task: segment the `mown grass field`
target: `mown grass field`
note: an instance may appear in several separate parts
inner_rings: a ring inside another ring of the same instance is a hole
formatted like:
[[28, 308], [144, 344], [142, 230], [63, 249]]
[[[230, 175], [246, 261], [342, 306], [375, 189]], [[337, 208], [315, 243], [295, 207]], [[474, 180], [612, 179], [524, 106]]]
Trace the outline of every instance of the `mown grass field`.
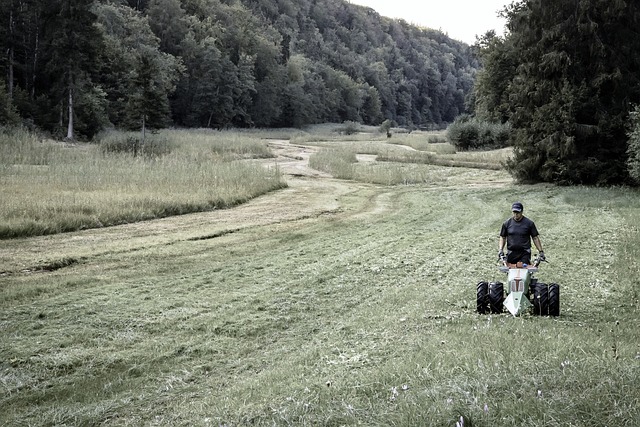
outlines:
[[[244, 209], [243, 205], [220, 213], [229, 217], [228, 229], [212, 234], [202, 225], [161, 241], [136, 237], [135, 244], [117, 243], [50, 270], [11, 270], [0, 277], [0, 424], [22, 426], [96, 425], [125, 426], [363, 425], [390, 426], [454, 426], [462, 415], [467, 426], [635, 426], [640, 424], [640, 329], [637, 282], [640, 253], [640, 198], [636, 190], [514, 185], [503, 171], [455, 168], [427, 164], [419, 166], [430, 182], [391, 186], [352, 181], [330, 201], [339, 208], [280, 222], [275, 209], [262, 213], [273, 220], [235, 228], [232, 219]], [[561, 284], [561, 317], [555, 318], [501, 315], [482, 316], [475, 313], [475, 283], [502, 277], [495, 267], [498, 230], [515, 199], [525, 203], [525, 214], [536, 221], [549, 259], [537, 277]], [[53, 238], [26, 238], [9, 241], [16, 250], [38, 243], [38, 261], [64, 259], [74, 240], [90, 240], [94, 230], [66, 234], [64, 250]], [[296, 193], [300, 180], [289, 178], [288, 198], [314, 198], [324, 193], [322, 180]], [[278, 191], [261, 197], [259, 202], [291, 203]]]

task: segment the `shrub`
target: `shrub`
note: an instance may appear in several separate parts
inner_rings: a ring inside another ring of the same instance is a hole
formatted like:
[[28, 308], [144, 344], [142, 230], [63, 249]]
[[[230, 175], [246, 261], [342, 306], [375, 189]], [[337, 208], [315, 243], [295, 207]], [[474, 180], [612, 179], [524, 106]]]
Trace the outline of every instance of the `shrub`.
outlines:
[[391, 129], [393, 125], [393, 123], [391, 120], [387, 119], [380, 126], [380, 132], [386, 134], [387, 138], [391, 138]]
[[448, 143], [448, 141], [446, 137], [442, 135], [430, 135], [428, 138], [428, 143], [431, 144], [439, 144]]
[[343, 124], [342, 132], [347, 135], [352, 135], [358, 133], [360, 130], [360, 124], [356, 122], [350, 121], [345, 121]]
[[124, 134], [118, 134], [120, 135], [102, 138], [100, 142], [100, 147], [103, 153], [120, 153], [131, 154], [135, 157], [140, 156], [147, 158], [154, 158], [161, 157], [170, 153], [174, 146], [168, 138], [157, 135], [145, 138], [144, 144], [140, 138], [135, 136]]
[[483, 121], [468, 115], [460, 115], [447, 129], [447, 137], [456, 148], [460, 150], [483, 149], [490, 149], [503, 148], [508, 146], [511, 129], [510, 124], [503, 124], [492, 122]]

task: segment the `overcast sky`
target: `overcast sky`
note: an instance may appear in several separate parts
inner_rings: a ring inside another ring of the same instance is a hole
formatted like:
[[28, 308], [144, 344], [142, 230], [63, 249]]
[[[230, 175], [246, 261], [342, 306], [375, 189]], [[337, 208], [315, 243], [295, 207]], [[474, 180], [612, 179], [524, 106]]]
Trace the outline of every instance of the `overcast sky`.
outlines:
[[499, 35], [503, 34], [505, 21], [497, 16], [497, 12], [507, 4], [511, 3], [511, 0], [381, 0], [350, 0], [351, 3], [370, 7], [376, 10], [380, 15], [393, 18], [401, 18], [410, 23], [435, 29], [439, 29], [453, 38], [470, 44], [474, 44], [476, 34], [481, 35], [493, 28]]

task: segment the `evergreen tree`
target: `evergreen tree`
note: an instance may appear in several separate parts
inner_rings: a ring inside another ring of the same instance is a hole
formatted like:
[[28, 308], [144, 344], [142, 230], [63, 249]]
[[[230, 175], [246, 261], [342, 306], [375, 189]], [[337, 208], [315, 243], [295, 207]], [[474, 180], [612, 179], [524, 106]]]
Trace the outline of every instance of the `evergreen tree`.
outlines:
[[475, 47], [483, 60], [483, 67], [478, 73], [475, 83], [475, 101], [474, 110], [478, 118], [487, 121], [504, 123], [510, 118], [511, 107], [509, 99], [509, 86], [504, 82], [510, 82], [514, 77], [519, 60], [517, 51], [510, 46], [511, 40], [496, 36], [495, 31], [490, 31], [477, 40]]
[[489, 67], [479, 80], [476, 92], [479, 113], [491, 118], [508, 119], [514, 130], [512, 141], [515, 147], [515, 157], [507, 166], [518, 179], [525, 181], [546, 181], [564, 184], [601, 184], [618, 183], [627, 181], [625, 127], [631, 104], [640, 101], [640, 58], [635, 54], [640, 48], [640, 5], [636, 2], [620, 0], [561, 0], [557, 1], [529, 0], [513, 4], [507, 11], [509, 33], [503, 42], [489, 38], [481, 49]]
[[[144, 90], [140, 87], [142, 79], [139, 73], [141, 57], [153, 65], [154, 76], [150, 76], [154, 82], [156, 92], [164, 92], [163, 100], [174, 91], [176, 81], [182, 69], [180, 63], [174, 56], [160, 51], [159, 40], [152, 31], [146, 18], [127, 6], [114, 4], [98, 4], [95, 9], [98, 16], [98, 27], [105, 41], [105, 46], [101, 54], [99, 79], [97, 81], [106, 93], [108, 117], [113, 125], [138, 128], [141, 122], [139, 113], [126, 106], [131, 103], [131, 97], [139, 97]], [[164, 117], [159, 123], [166, 123], [168, 118]], [[166, 101], [162, 100], [161, 105], [163, 109]]]
[[17, 20], [18, 20], [17, 13], [16, 1], [12, 0], [0, 0], [0, 16], [2, 25], [0, 25], [0, 44], [2, 52], [6, 52], [6, 56], [0, 57], [0, 69], [6, 72], [2, 73], [7, 76], [8, 96], [9, 101], [13, 98], [13, 93], [15, 77], [14, 69], [16, 52]]
[[238, 82], [237, 91], [234, 95], [235, 103], [235, 115], [233, 121], [234, 125], [244, 127], [254, 125], [250, 115], [250, 111], [256, 91], [255, 66], [255, 56], [247, 55], [241, 55], [237, 66]]
[[0, 126], [12, 126], [20, 124], [20, 117], [17, 112], [11, 98], [9, 94], [6, 90], [4, 84], [0, 81]]
[[188, 30], [185, 12], [181, 5], [180, 0], [150, 0], [147, 10], [147, 14], [149, 18], [149, 23], [153, 31], [160, 40], [160, 47], [162, 51], [174, 55], [180, 55], [180, 46]]
[[[36, 101], [38, 89], [48, 90], [48, 83], [41, 77], [42, 69], [41, 65], [42, 47], [45, 43], [43, 39], [43, 11], [47, 6], [45, 2], [34, 0], [0, 0], [0, 48], [4, 54], [0, 59], [0, 69], [5, 77], [8, 96], [21, 115], [28, 121], [36, 120], [38, 123], [42, 114]], [[43, 110], [48, 111], [47, 105]]]
[[46, 51], [46, 68], [49, 79], [53, 84], [56, 101], [60, 109], [60, 125], [66, 120], [66, 138], [71, 140], [75, 139], [74, 125], [76, 102], [82, 88], [92, 87], [92, 78], [95, 73], [98, 62], [98, 55], [102, 47], [102, 35], [95, 25], [97, 17], [91, 10], [92, 0], [53, 0], [49, 5], [45, 31], [46, 40], [51, 48]]
[[628, 164], [629, 172], [632, 178], [636, 183], [640, 184], [640, 107], [636, 106], [634, 110], [630, 113], [629, 128], [628, 134], [629, 138], [628, 157], [629, 155]]
[[153, 128], [157, 129], [165, 127], [167, 125], [170, 113], [168, 96], [168, 92], [158, 80], [158, 76], [162, 75], [161, 66], [158, 62], [156, 56], [149, 52], [141, 51], [138, 56], [133, 78], [129, 90], [130, 94], [126, 108], [127, 112], [127, 119], [128, 127], [132, 129], [142, 129], [143, 142], [147, 128]]

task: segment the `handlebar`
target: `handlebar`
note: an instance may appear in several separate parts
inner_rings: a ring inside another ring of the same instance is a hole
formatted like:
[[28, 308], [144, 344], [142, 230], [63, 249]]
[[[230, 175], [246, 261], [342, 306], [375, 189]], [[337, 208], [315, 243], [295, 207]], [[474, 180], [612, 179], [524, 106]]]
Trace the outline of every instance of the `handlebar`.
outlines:
[[530, 270], [537, 271], [539, 266], [543, 262], [548, 262], [544, 256], [537, 255], [532, 264], [524, 264], [520, 267], [516, 264], [511, 264], [507, 262], [506, 257], [498, 259], [499, 263], [498, 267], [500, 271], [504, 272], [508, 272], [509, 268], [525, 268]]
[[547, 262], [548, 263], [545, 256], [543, 255], [538, 255], [534, 260], [533, 264], [536, 268], [537, 267], [543, 262]]
[[532, 264], [525, 264], [521, 267], [517, 267], [517, 264], [508, 264], [506, 257], [500, 257], [498, 260], [499, 264], [498, 267], [500, 271], [507, 272], [511, 268], [528, 268], [526, 269], [537, 271], [540, 264], [543, 262], [549, 263], [544, 256], [537, 255]]
[[538, 271], [538, 267], [534, 265], [528, 265], [520, 267], [517, 266], [517, 264], [506, 264], [502, 266], [498, 266], [499, 271], [500, 271], [504, 273], [508, 273], [510, 269], [515, 269], [520, 268], [525, 269], [533, 273], [537, 272]]

